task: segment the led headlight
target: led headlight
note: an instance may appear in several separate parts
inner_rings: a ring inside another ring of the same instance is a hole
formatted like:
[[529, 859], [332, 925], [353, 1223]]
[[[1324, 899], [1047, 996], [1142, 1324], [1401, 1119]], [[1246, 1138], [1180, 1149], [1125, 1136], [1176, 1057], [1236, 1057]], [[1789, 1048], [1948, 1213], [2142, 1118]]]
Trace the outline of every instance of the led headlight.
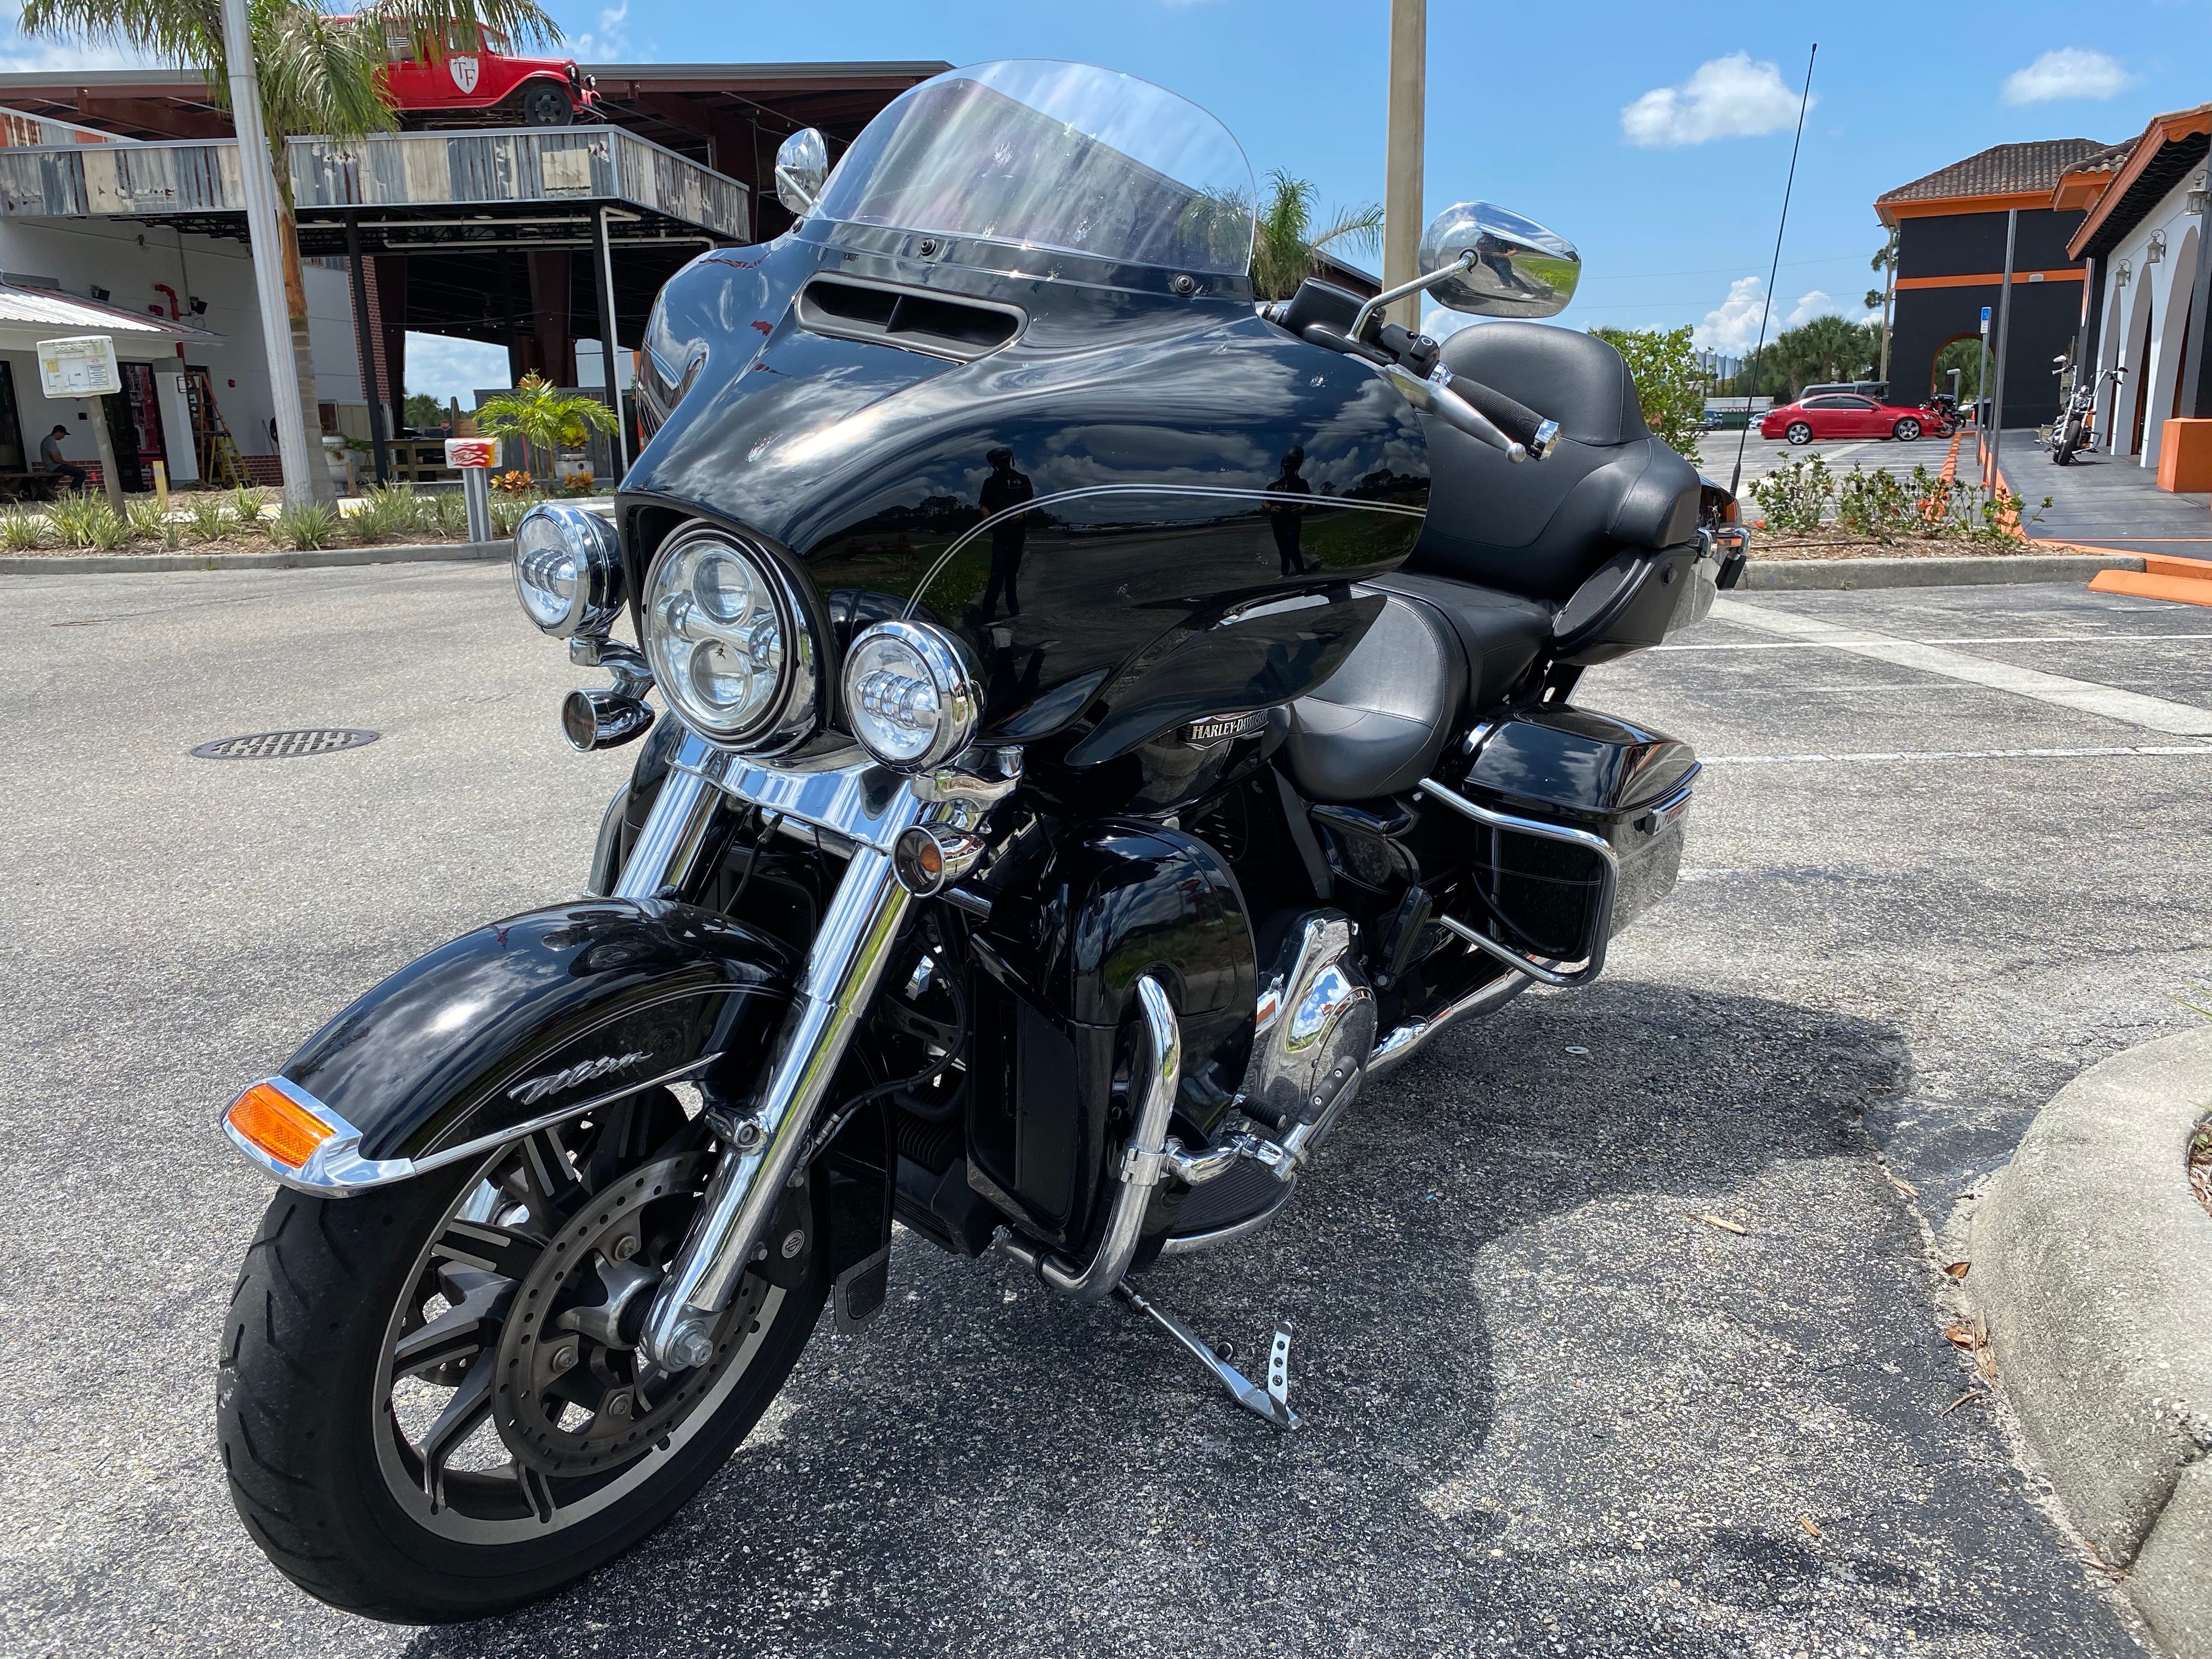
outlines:
[[518, 597], [526, 616], [538, 629], [556, 636], [605, 635], [619, 614], [624, 598], [623, 566], [613, 527], [602, 517], [572, 505], [540, 505], [527, 512], [517, 526], [514, 539], [514, 570]]
[[847, 721], [854, 737], [877, 760], [899, 771], [919, 771], [958, 754], [971, 743], [981, 705], [981, 692], [952, 640], [933, 626], [901, 620], [876, 623], [855, 636], [846, 659], [842, 680]]
[[644, 649], [657, 684], [685, 724], [712, 742], [750, 752], [775, 753], [811, 736], [817, 714], [817, 654], [799, 595], [775, 560], [720, 529], [699, 524], [679, 532], [663, 545], [647, 580], [642, 603]]

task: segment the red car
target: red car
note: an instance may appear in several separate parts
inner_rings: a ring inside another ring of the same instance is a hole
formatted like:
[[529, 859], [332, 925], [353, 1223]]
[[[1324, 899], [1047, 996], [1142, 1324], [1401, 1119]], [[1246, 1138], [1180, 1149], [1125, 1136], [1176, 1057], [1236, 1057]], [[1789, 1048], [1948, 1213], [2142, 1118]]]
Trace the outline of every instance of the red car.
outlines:
[[1800, 446], [1819, 440], [1888, 438], [1911, 442], [1929, 433], [1940, 433], [1942, 424], [1940, 416], [1927, 408], [1894, 405], [1861, 394], [1825, 393], [1772, 410], [1760, 420], [1760, 435]]
[[443, 126], [467, 125], [556, 126], [600, 118], [594, 78], [583, 76], [574, 59], [508, 55], [503, 36], [487, 29], [478, 45], [456, 38], [444, 54], [426, 58], [409, 35], [395, 30], [387, 35], [386, 84], [406, 125]]

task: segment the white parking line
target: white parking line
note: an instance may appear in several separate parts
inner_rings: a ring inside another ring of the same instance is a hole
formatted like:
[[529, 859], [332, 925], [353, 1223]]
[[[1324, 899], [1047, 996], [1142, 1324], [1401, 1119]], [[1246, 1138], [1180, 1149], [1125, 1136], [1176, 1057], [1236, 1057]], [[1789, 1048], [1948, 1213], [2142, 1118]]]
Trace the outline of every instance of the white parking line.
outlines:
[[1700, 757], [1705, 766], [1791, 764], [1805, 763], [1887, 763], [1999, 759], [2197, 756], [2212, 757], [2212, 746], [2132, 745], [2064, 748], [2036, 748], [1936, 751], [1901, 751], [1747, 756]]
[[2212, 710], [2079, 679], [2005, 664], [1949, 648], [1849, 629], [1796, 613], [1724, 599], [1715, 601], [1711, 614], [1722, 621], [1798, 641], [1826, 645], [1850, 653], [1965, 683], [1982, 685], [2039, 701], [2174, 735], [2212, 736]]
[[[2076, 634], [2006, 636], [1958, 636], [1913, 639], [1903, 642], [1924, 645], [1966, 645], [2055, 642], [2066, 643], [2157, 642], [2172, 640], [2197, 641], [2212, 639], [2212, 633], [2173, 633], [2166, 634], [2125, 635]], [[1790, 640], [1703, 644], [1662, 645], [1651, 648], [1656, 652], [1717, 652], [1753, 650], [1822, 649], [1842, 648], [1838, 641]], [[1859, 643], [1891, 643], [1899, 636], [1875, 635]]]

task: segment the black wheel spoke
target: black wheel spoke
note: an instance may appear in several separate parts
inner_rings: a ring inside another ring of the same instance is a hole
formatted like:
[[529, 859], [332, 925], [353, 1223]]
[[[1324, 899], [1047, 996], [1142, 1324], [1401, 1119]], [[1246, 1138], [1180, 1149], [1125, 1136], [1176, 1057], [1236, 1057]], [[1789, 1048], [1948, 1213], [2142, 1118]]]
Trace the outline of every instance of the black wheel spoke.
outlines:
[[393, 1349], [394, 1377], [419, 1375], [495, 1347], [514, 1290], [514, 1280], [491, 1273], [463, 1271], [453, 1273], [456, 1290], [466, 1286], [460, 1302], [401, 1340]]
[[550, 1483], [544, 1473], [517, 1462], [514, 1468], [526, 1502], [541, 1522], [550, 1522], [556, 1505], [551, 1493]]
[[507, 1182], [509, 1188], [527, 1210], [531, 1231], [550, 1235], [586, 1193], [585, 1185], [570, 1158], [560, 1127], [554, 1127], [531, 1135], [516, 1148], [518, 1156]]
[[519, 1231], [489, 1223], [456, 1218], [449, 1222], [433, 1248], [437, 1257], [517, 1282], [526, 1275], [544, 1248], [541, 1241]]
[[489, 1416], [492, 1378], [496, 1369], [495, 1354], [486, 1352], [471, 1366], [435, 1421], [425, 1433], [417, 1449], [422, 1461], [422, 1488], [434, 1509], [442, 1505], [445, 1466], [453, 1449]]

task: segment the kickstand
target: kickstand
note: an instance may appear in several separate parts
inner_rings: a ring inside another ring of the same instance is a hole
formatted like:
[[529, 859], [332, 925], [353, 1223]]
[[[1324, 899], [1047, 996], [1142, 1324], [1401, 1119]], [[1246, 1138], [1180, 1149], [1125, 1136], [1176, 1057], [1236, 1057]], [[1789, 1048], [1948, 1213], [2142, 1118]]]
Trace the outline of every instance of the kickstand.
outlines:
[[1218, 1379], [1237, 1403], [1268, 1421], [1278, 1431], [1298, 1429], [1301, 1419], [1288, 1405], [1290, 1345], [1293, 1329], [1288, 1318], [1278, 1322], [1271, 1343], [1266, 1389], [1257, 1386], [1174, 1315], [1149, 1300], [1126, 1280], [1116, 1286], [1115, 1295], [1159, 1324]]

